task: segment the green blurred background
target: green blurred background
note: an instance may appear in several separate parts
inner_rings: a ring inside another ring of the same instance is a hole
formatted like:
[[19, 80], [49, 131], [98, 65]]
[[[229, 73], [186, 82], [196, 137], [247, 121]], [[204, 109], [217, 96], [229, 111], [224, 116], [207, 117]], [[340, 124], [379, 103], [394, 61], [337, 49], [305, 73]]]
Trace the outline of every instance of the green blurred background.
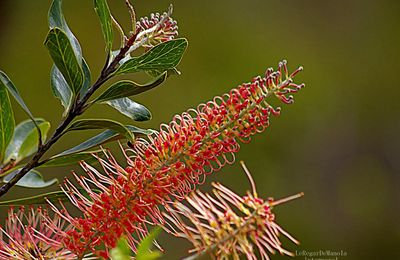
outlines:
[[[284, 242], [291, 251], [344, 250], [349, 255], [339, 259], [400, 259], [400, 221], [399, 139], [400, 127], [398, 98], [400, 87], [397, 81], [400, 65], [400, 1], [347, 0], [331, 1], [272, 0], [160, 1], [134, 1], [139, 16], [145, 16], [152, 12], [163, 12], [171, 1], [175, 8], [173, 17], [178, 20], [181, 36], [189, 39], [189, 47], [179, 68], [182, 72], [182, 76], [170, 78], [159, 88], [138, 96], [135, 100], [147, 106], [153, 112], [153, 119], [137, 126], [156, 129], [161, 122], [168, 122], [172, 116], [222, 93], [264, 72], [267, 67], [276, 65], [281, 59], [288, 59], [290, 69], [302, 64], [305, 69], [297, 79], [306, 83], [306, 88], [296, 95], [294, 105], [283, 107], [281, 118], [273, 118], [270, 128], [264, 133], [257, 136], [237, 154], [237, 159], [245, 161], [253, 174], [261, 196], [279, 198], [304, 190], [305, 198], [275, 208], [277, 222], [302, 242], [300, 247]], [[52, 63], [43, 44], [47, 31], [46, 14], [51, 1], [0, 0], [0, 66], [16, 84], [34, 115], [47, 118], [55, 127], [62, 113], [61, 105], [52, 95], [49, 84], [49, 72]], [[67, 21], [80, 42], [95, 78], [104, 64], [104, 45], [99, 25], [90, 1], [64, 0], [64, 8]], [[242, 194], [250, 187], [238, 163], [211, 176], [208, 180], [218, 180]], [[188, 243], [164, 235], [161, 242], [167, 251], [165, 259], [175, 259], [186, 254]], [[88, 111], [87, 117], [106, 117], [129, 123], [129, 119], [109, 108], [99, 106]], [[123, 0], [109, 0], [113, 15], [127, 28], [129, 19]], [[54, 147], [53, 152], [67, 148], [93, 134], [88, 132], [70, 134]], [[46, 178], [70, 176], [70, 168], [55, 168], [43, 172]], [[43, 191], [14, 188], [4, 199], [36, 194]], [[17, 122], [25, 119], [23, 112], [14, 104]], [[128, 77], [144, 81], [144, 75]], [[1, 209], [2, 223], [5, 216], [5, 209]]]

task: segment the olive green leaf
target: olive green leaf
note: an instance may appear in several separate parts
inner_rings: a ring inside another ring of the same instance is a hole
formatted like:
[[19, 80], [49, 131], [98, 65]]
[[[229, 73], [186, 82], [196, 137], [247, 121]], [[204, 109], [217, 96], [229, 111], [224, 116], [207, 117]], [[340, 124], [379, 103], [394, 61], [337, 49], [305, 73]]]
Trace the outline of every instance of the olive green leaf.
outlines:
[[0, 87], [5, 87], [14, 98], [24, 111], [34, 123], [38, 131], [40, 131], [39, 127], [37, 126], [33, 116], [32, 114], [23, 100], [18, 90], [12, 82], [4, 72], [0, 70]]
[[[15, 129], [10, 143], [7, 148], [6, 153], [6, 162], [15, 159], [16, 163], [29, 156], [37, 151], [38, 143], [38, 133], [35, 124], [30, 120], [25, 120], [17, 125]], [[50, 123], [40, 118], [36, 118], [35, 121], [36, 125], [40, 128], [42, 136], [42, 140], [45, 140], [48, 132], [50, 128]]]
[[101, 152], [101, 150], [98, 150], [94, 151], [90, 151], [58, 156], [60, 155], [53, 156], [48, 159], [41, 165], [38, 167], [58, 167], [72, 165], [77, 164], [81, 161], [85, 161], [88, 163], [92, 163], [97, 161], [97, 158], [92, 154]]
[[132, 140], [134, 139], [134, 135], [133, 134], [130, 130], [120, 123], [115, 121], [104, 119], [81, 119], [83, 120], [78, 120], [72, 123], [66, 131], [88, 130], [91, 129], [110, 129], [115, 131], [125, 136], [128, 140]]
[[[15, 206], [30, 205], [47, 204], [47, 201], [55, 202], [64, 201], [69, 201], [68, 196], [64, 193], [66, 192], [59, 190], [61, 191], [55, 191], [37, 195], [33, 196], [16, 199], [14, 199], [6, 201], [0, 201], [0, 207], [3, 206], [11, 206], [11, 205]], [[87, 196], [87, 192], [83, 189], [81, 188], [77, 188], [80, 192], [86, 196]], [[100, 194], [100, 190], [94, 189], [91, 190], [95, 192]]]
[[105, 102], [103, 103], [105, 103], [119, 111], [121, 113], [135, 121], [146, 121], [151, 119], [151, 114], [149, 110], [144, 106], [131, 100], [128, 98], [121, 98], [119, 99], [110, 100]]
[[167, 76], [166, 72], [160, 75], [155, 79], [146, 84], [141, 85], [132, 81], [124, 80], [117, 82], [112, 85], [103, 93], [97, 98], [96, 98], [94, 102], [99, 103], [115, 99], [132, 96], [136, 95], [149, 90], [159, 85], [165, 81]]
[[86, 93], [89, 88], [90, 88], [91, 84], [91, 74], [90, 69], [85, 59], [82, 59], [82, 67], [83, 71], [84, 79], [83, 85], [80, 91], [80, 96], [83, 97]]
[[19, 199], [14, 199], [6, 201], [0, 201], [0, 207], [3, 206], [12, 206], [10, 205], [17, 206], [39, 204], [47, 204], [46, 198], [47, 199], [53, 202], [57, 202], [60, 200], [65, 201], [63, 200], [68, 200], [68, 198], [66, 194], [62, 191], [53, 191], [55, 192], [50, 192], [34, 196], [21, 198]]
[[[85, 141], [80, 144], [65, 151], [55, 156], [56, 157], [78, 153], [85, 151], [94, 147], [97, 147], [105, 143], [124, 138], [126, 136], [124, 135], [121, 136], [118, 132], [111, 130], [105, 130], [105, 131]], [[126, 125], [125, 127], [134, 134], [149, 135], [155, 132], [154, 130], [148, 129], [142, 129], [134, 126]]]
[[[16, 184], [16, 186], [24, 187], [29, 188], [44, 188], [52, 185], [58, 183], [58, 179], [53, 179], [49, 181], [45, 181], [42, 176], [41, 173], [36, 170], [31, 170], [22, 177]], [[17, 170], [12, 172], [8, 175], [3, 178], [3, 182], [6, 183], [10, 181], [20, 170], [20, 169]]]
[[7, 147], [11, 140], [14, 131], [15, 123], [14, 119], [13, 112], [7, 90], [1, 83], [0, 86], [0, 166], [5, 156]]
[[134, 73], [135, 72], [151, 70], [167, 70], [176, 67], [179, 63], [188, 44], [187, 39], [181, 38], [162, 43], [154, 47], [147, 52], [142, 55], [138, 57], [134, 57], [130, 59], [120, 66], [116, 72], [116, 74]]
[[62, 11], [62, 0], [53, 0], [53, 1], [49, 10], [48, 17], [48, 21], [50, 29], [55, 29], [53, 28], [57, 27], [61, 29], [65, 32], [69, 39], [72, 45], [72, 47], [77, 58], [79, 63], [82, 59], [82, 52], [81, 47], [76, 37], [75, 37], [70, 29], [67, 24]]
[[107, 52], [111, 50], [113, 42], [113, 35], [112, 20], [110, 11], [106, 0], [94, 0], [94, 4], [95, 8], [94, 8], [99, 18], [104, 38], [105, 39]]
[[174, 75], [181, 75], [181, 73], [178, 69], [174, 68], [170, 69], [168, 69], [166, 70], [160, 69], [146, 70], [146, 73], [154, 78], [156, 78], [160, 76], [161, 74], [166, 73], [167, 73], [167, 77]]
[[75, 54], [70, 41], [66, 34], [59, 28], [56, 27], [50, 30], [48, 34], [46, 39], [45, 44], [55, 64], [74, 93], [79, 93], [79, 92], [83, 85], [83, 71], [79, 62]]
[[64, 116], [66, 116], [66, 114], [70, 109], [73, 103], [73, 97], [74, 95], [72, 91], [61, 72], [59, 70], [56, 66], [53, 66], [51, 70], [51, 84], [53, 95], [59, 99], [60, 99], [62, 105], [65, 109], [63, 115]]

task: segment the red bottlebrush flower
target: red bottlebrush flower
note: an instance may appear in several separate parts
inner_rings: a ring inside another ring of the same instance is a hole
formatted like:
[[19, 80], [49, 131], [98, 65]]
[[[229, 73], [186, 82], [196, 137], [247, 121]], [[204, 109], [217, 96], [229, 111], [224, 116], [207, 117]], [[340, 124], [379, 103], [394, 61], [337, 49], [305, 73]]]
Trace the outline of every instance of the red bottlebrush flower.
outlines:
[[293, 254], [283, 248], [278, 237], [281, 233], [298, 245], [298, 241], [281, 228], [275, 221], [275, 216], [272, 212], [273, 207], [277, 205], [303, 196], [303, 193], [298, 194], [276, 201], [271, 198], [265, 201], [258, 197], [256, 192], [254, 183], [250, 174], [242, 163], [252, 185], [253, 189], [252, 193], [248, 192], [247, 196], [242, 197], [222, 185], [218, 183], [213, 183], [214, 190], [213, 191], [214, 196], [197, 191], [186, 198], [191, 207], [188, 207], [179, 202], [175, 202], [172, 206], [167, 204], [164, 214], [167, 220], [166, 230], [176, 236], [184, 238], [190, 241], [195, 248], [188, 252], [198, 254], [209, 254], [214, 256], [213, 259], [230, 259], [231, 255], [234, 259], [240, 259], [240, 255], [246, 256], [246, 259], [258, 259], [255, 251], [258, 249], [261, 259], [269, 259], [268, 252], [273, 254], [277, 251], [283, 254], [294, 256]]
[[148, 17], [140, 18], [136, 23], [136, 33], [138, 33], [137, 42], [140, 42], [143, 38], [145, 41], [142, 47], [152, 47], [160, 43], [174, 39], [178, 34], [178, 29], [177, 22], [170, 17], [172, 13], [172, 4], [169, 8], [168, 12], [166, 12], [161, 15], [158, 13], [152, 13], [148, 19]]
[[[204, 182], [205, 176], [234, 161], [234, 155], [239, 149], [239, 141], [248, 142], [251, 136], [264, 130], [269, 124], [270, 115], [277, 115], [281, 109], [275, 109], [266, 101], [273, 94], [285, 103], [290, 103], [294, 100], [287, 93], [297, 92], [303, 85], [294, 84], [292, 79], [302, 68], [289, 75], [285, 62], [281, 62], [277, 72], [267, 69], [265, 77], [256, 77], [251, 82], [240, 85], [224, 95], [188, 111], [174, 117], [170, 123], [161, 125], [159, 132], [144, 139], [138, 139], [131, 148], [124, 151], [127, 159], [128, 166], [121, 166], [107, 153], [108, 160], [99, 160], [105, 173], [101, 173], [87, 163], [81, 163], [88, 176], [84, 177], [75, 176], [79, 184], [88, 194], [83, 194], [67, 179], [63, 188], [70, 199], [85, 215], [80, 218], [66, 217], [76, 228], [67, 232], [65, 242], [68, 248], [79, 255], [87, 250], [107, 256], [107, 252], [96, 251], [100, 248], [113, 248], [121, 234], [127, 234], [133, 248], [137, 241], [128, 234], [136, 233], [138, 241], [147, 234], [145, 223], [162, 223], [163, 218], [158, 205], [163, 205], [175, 198], [182, 199], [199, 184]], [[101, 192], [92, 189], [93, 185]]]
[[67, 229], [68, 225], [56, 214], [54, 218], [50, 218], [45, 210], [41, 208], [30, 208], [26, 213], [24, 207], [22, 207], [18, 210], [14, 212], [14, 208], [10, 208], [6, 222], [5, 228], [0, 228], [0, 260], [13, 259], [19, 259], [23, 260], [32, 259], [76, 259], [76, 255], [62, 245], [63, 237], [58, 231]]

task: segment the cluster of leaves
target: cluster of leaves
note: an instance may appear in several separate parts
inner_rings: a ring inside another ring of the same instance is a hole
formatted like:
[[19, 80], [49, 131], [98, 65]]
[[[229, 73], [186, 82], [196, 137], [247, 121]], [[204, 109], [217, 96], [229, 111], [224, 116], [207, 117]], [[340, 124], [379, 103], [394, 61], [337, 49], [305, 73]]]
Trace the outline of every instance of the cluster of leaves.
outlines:
[[[147, 135], [153, 132], [149, 129], [142, 129], [135, 126], [103, 118], [91, 119], [75, 119], [93, 105], [102, 104], [108, 105], [134, 121], [145, 121], [151, 119], [151, 113], [146, 107], [132, 100], [131, 97], [149, 90], [163, 83], [172, 72], [177, 72], [176, 67], [180, 61], [187, 46], [187, 40], [182, 38], [162, 42], [152, 48], [146, 48], [144, 53], [135, 57], [131, 56], [130, 45], [134, 44], [135, 32], [135, 23], [128, 37], [123, 35], [122, 39], [133, 40], [121, 42], [121, 50], [112, 51], [114, 39], [113, 19], [108, 6], [106, 0], [94, 0], [95, 10], [99, 18], [106, 45], [106, 51], [107, 61], [97, 80], [92, 83], [92, 76], [88, 64], [84, 58], [80, 44], [68, 26], [61, 9], [62, 0], [53, 0], [48, 17], [49, 31], [44, 44], [53, 60], [54, 64], [51, 70], [51, 89], [55, 97], [59, 99], [64, 109], [61, 122], [55, 131], [50, 135], [50, 123], [44, 119], [33, 116], [16, 87], [4, 72], [0, 70], [0, 177], [2, 182], [6, 183], [13, 179], [25, 165], [29, 170], [15, 185], [30, 188], [42, 188], [57, 183], [56, 179], [45, 181], [39, 171], [34, 168], [64, 166], [74, 164], [81, 160], [93, 160], [92, 154], [98, 152], [98, 147], [104, 143], [123, 139], [129, 141], [133, 141], [136, 135]], [[48, 158], [41, 158], [44, 154], [60, 137], [69, 132], [96, 129], [104, 131], [73, 147]], [[128, 80], [120, 80], [110, 86], [96, 96], [92, 95], [108, 80], [114, 76], [145, 71], [151, 78], [147, 83], [141, 84]], [[29, 119], [16, 125], [13, 114], [9, 94], [13, 97], [26, 113]], [[24, 204], [43, 201], [40, 196], [24, 200], [18, 202]], [[62, 193], [44, 194], [45, 196], [58, 198]], [[12, 202], [3, 202], [0, 205], [7, 205]]]

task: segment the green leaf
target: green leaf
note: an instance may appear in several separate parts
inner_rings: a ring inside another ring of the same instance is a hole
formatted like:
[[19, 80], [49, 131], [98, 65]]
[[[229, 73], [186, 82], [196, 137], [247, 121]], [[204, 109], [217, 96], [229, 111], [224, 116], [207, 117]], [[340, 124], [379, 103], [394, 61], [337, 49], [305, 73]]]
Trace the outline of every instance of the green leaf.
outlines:
[[100, 146], [100, 145], [110, 141], [118, 139], [117, 137], [119, 136], [117, 132], [112, 130], [107, 130], [91, 138], [80, 144], [61, 153], [56, 156], [59, 156], [68, 155], [85, 151], [94, 147]]
[[54, 191], [56, 192], [51, 192], [38, 195], [29, 197], [27, 197], [5, 201], [0, 201], [0, 207], [3, 206], [9, 206], [13, 205], [15, 206], [39, 204], [47, 204], [46, 198], [49, 200], [53, 202], [57, 202], [60, 200], [64, 201], [69, 199], [63, 191]]
[[56, 27], [60, 28], [65, 32], [69, 39], [71, 43], [78, 61], [82, 66], [84, 77], [84, 82], [80, 92], [82, 97], [86, 92], [90, 86], [91, 82], [91, 77], [89, 68], [86, 61], [82, 56], [82, 52], [81, 47], [77, 39], [71, 31], [66, 22], [62, 12], [62, 0], [54, 0], [50, 8], [48, 16], [50, 30]]
[[104, 119], [81, 119], [83, 120], [78, 120], [72, 123], [71, 125], [66, 131], [88, 130], [91, 129], [110, 129], [115, 131], [123, 135], [129, 140], [133, 140], [134, 136], [131, 131], [130, 131], [123, 125], [118, 122], [110, 120]]
[[106, 44], [107, 52], [111, 50], [113, 42], [113, 35], [112, 20], [109, 8], [106, 0], [94, 0], [95, 10], [100, 20], [101, 27]]
[[[0, 87], [3, 86], [7, 88], [7, 89], [18, 103], [33, 122], [35, 122], [32, 114], [28, 108], [20, 95], [18, 90], [8, 77], [4, 72], [0, 70]], [[36, 124], [36, 128], [39, 130], [38, 126]]]
[[[58, 179], [53, 179], [49, 181], [44, 181], [42, 176], [41, 173], [35, 170], [31, 170], [20, 179], [16, 184], [17, 186], [29, 188], [44, 188], [52, 185], [58, 183]], [[6, 183], [10, 181], [20, 170], [21, 169], [18, 169], [3, 178], [3, 182]]]
[[138, 57], [134, 57], [130, 59], [120, 66], [116, 72], [116, 74], [134, 73], [135, 72], [150, 70], [165, 70], [172, 69], [178, 65], [181, 59], [186, 48], [188, 43], [186, 39], [181, 38], [179, 39], [173, 40], [162, 43], [154, 47], [147, 52], [142, 55]]
[[[62, 191], [53, 191], [55, 192], [50, 192], [34, 196], [21, 198], [20, 199], [16, 199], [5, 201], [0, 201], [0, 207], [3, 206], [9, 206], [13, 205], [15, 206], [26, 205], [30, 205], [47, 204], [47, 200], [56, 203], [60, 201], [69, 201], [69, 200], [66, 194]], [[84, 189], [80, 188], [77, 189], [83, 194], [87, 194], [87, 193]], [[100, 190], [94, 189], [92, 190], [95, 192], [100, 193]]]
[[130, 131], [135, 134], [148, 135], [150, 135], [157, 132], [157, 131], [150, 129], [142, 129], [135, 126], [128, 125], [124, 126]]
[[150, 260], [159, 258], [161, 256], [161, 252], [157, 251], [151, 251], [152, 246], [154, 241], [157, 237], [161, 231], [161, 227], [156, 227], [142, 240], [138, 246], [137, 251], [137, 253], [135, 257], [136, 260]]
[[[73, 99], [74, 95], [64, 77], [61, 73], [56, 66], [53, 66], [51, 72], [51, 85], [53, 93], [58, 99], [60, 99], [61, 103], [65, 109], [63, 116], [69, 111], [73, 103]], [[84, 78], [84, 82], [82, 87], [80, 91], [80, 96], [83, 97], [91, 85], [91, 75], [90, 70], [85, 60], [83, 58], [82, 62], [82, 66]]]
[[125, 237], [121, 237], [118, 241], [116, 247], [110, 250], [110, 255], [112, 260], [130, 260], [131, 258], [131, 250], [128, 243], [127, 239]]
[[76, 56], [73, 49], [70, 41], [68, 37], [61, 29], [56, 27], [56, 28], [50, 30], [48, 34], [46, 39], [45, 44], [55, 64], [62, 74], [74, 93], [78, 93], [82, 87], [83, 83], [83, 71], [81, 65]]
[[149, 90], [159, 85], [164, 82], [167, 76], [166, 72], [161, 75], [147, 84], [141, 85], [137, 83], [130, 81], [125, 80], [121, 81], [115, 83], [111, 86], [94, 101], [95, 102], [99, 103], [115, 99], [136, 95]]
[[63, 115], [64, 117], [68, 111], [69, 111], [71, 107], [73, 102], [73, 98], [74, 94], [73, 93], [61, 72], [59, 70], [56, 66], [53, 66], [51, 72], [51, 85], [54, 96], [60, 99], [62, 105], [65, 109]]
[[81, 161], [85, 161], [88, 163], [96, 162], [97, 160], [98, 159], [91, 154], [101, 152], [101, 150], [96, 150], [98, 151], [90, 151], [71, 154], [65, 155], [57, 155], [49, 158], [44, 164], [40, 165], [40, 167], [55, 167], [66, 166], [76, 164]]
[[181, 75], [181, 73], [178, 69], [174, 68], [166, 70], [155, 69], [153, 70], [146, 70], [146, 73], [154, 78], [159, 77], [161, 74], [166, 73], [167, 73], [167, 77], [174, 75]]
[[7, 90], [1, 83], [0, 86], [0, 165], [1, 165], [6, 154], [6, 149], [12, 138], [14, 130], [15, 124], [13, 112]]
[[62, 12], [62, 0], [53, 0], [53, 1], [48, 14], [48, 20], [50, 29], [55, 29], [53, 28], [57, 27], [61, 29], [65, 32], [69, 39], [72, 45], [72, 47], [77, 58], [79, 62], [82, 60], [82, 51], [80, 45], [78, 41], [71, 31], [67, 24]]
[[[111, 130], [107, 130], [91, 138], [80, 144], [61, 153], [56, 156], [60, 156], [67, 155], [85, 151], [94, 147], [97, 147], [103, 144], [114, 140], [121, 139], [121, 137], [118, 133], [118, 132]], [[155, 131], [148, 129], [142, 129], [137, 127], [126, 125], [128, 126], [125, 126], [128, 130], [135, 134], [149, 135], [153, 133]]]
[[[10, 143], [6, 151], [6, 161], [14, 160], [18, 162], [37, 151], [38, 143], [38, 133], [34, 123], [30, 120], [26, 120], [18, 124], [16, 127]], [[40, 118], [35, 119], [36, 124], [40, 128], [42, 136], [42, 140], [46, 139], [48, 131], [50, 128], [50, 123]]]
[[131, 100], [128, 98], [122, 98], [118, 99], [111, 100], [104, 102], [104, 103], [109, 105], [117, 110], [121, 113], [135, 121], [146, 121], [151, 119], [151, 114], [149, 110], [144, 106]]
[[89, 88], [90, 88], [91, 84], [91, 74], [90, 69], [85, 59], [82, 59], [82, 67], [83, 71], [84, 79], [83, 85], [80, 91], [80, 96], [83, 97], [86, 93]]

